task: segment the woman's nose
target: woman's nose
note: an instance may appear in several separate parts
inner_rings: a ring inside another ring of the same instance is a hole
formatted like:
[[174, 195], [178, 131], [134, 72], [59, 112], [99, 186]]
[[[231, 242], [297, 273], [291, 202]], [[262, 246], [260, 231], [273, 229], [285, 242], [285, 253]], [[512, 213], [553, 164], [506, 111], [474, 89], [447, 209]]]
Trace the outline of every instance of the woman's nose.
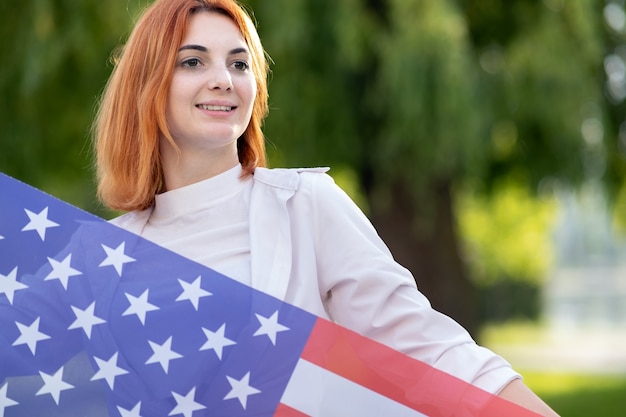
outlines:
[[224, 91], [232, 89], [232, 77], [227, 67], [223, 66], [215, 66], [209, 69], [208, 74], [207, 84], [209, 89], [214, 90], [224, 90]]

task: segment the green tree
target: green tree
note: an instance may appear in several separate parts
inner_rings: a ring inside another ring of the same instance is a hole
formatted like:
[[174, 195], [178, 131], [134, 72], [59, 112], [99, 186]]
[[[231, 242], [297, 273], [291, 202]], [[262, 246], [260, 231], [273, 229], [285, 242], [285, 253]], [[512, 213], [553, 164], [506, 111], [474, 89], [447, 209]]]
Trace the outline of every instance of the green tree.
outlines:
[[[513, 176], [532, 188], [548, 176], [574, 182], [594, 174], [608, 144], [597, 139], [597, 126], [605, 123], [607, 104], [603, 94], [604, 73], [602, 66], [606, 42], [602, 14], [603, 1], [585, 0], [578, 1], [474, 0], [460, 1], [346, 0], [276, 0], [272, 2], [251, 1], [266, 48], [276, 63], [270, 89], [272, 109], [266, 129], [270, 143], [277, 145], [272, 160], [291, 165], [328, 164], [351, 167], [367, 200], [368, 214], [398, 260], [412, 271], [420, 287], [436, 306], [472, 329], [476, 327], [473, 289], [461, 253], [454, 209], [457, 186], [468, 181], [489, 184], [504, 176]], [[623, 167], [623, 158], [612, 162]]]
[[[602, 21], [608, 7], [623, 11], [623, 4], [596, 0], [247, 0], [256, 15], [264, 44], [275, 62], [270, 87], [271, 114], [265, 125], [272, 165], [330, 165], [343, 176], [355, 178], [370, 217], [398, 260], [412, 271], [419, 285], [435, 305], [472, 329], [475, 324], [474, 291], [460, 249], [455, 199], [460, 186], [474, 183], [476, 192], [488, 192], [500, 177], [514, 177], [532, 188], [548, 176], [574, 182], [588, 177], [618, 186], [626, 169], [623, 96], [604, 94], [606, 55], [623, 56], [624, 30], [619, 28], [619, 12], [611, 30]], [[0, 5], [0, 92], [0, 169], [91, 211], [101, 210], [94, 202], [89, 135], [89, 128], [96, 102], [111, 69], [109, 54], [124, 41], [133, 17], [149, 0], [111, 0], [104, 2], [77, 2], [73, 0], [1, 1]], [[619, 82], [619, 70], [606, 70]]]
[[67, 0], [44, 0], [16, 1], [0, 1], [0, 90], [3, 94], [0, 103], [0, 171], [23, 180], [75, 204], [94, 211], [101, 209], [95, 203], [91, 165], [90, 126], [97, 99], [112, 68], [109, 59], [112, 50], [120, 44], [139, 5], [139, 1], [117, 0], [94, 2]]

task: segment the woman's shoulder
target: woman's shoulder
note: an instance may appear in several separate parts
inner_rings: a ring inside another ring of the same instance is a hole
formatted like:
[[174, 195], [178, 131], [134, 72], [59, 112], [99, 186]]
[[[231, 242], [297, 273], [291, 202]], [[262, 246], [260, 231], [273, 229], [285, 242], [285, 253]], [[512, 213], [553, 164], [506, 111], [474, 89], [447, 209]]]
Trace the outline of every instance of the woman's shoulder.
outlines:
[[332, 176], [328, 174], [329, 168], [321, 167], [319, 168], [301, 168], [273, 169], [257, 168], [254, 175], [256, 184], [263, 184], [259, 189], [259, 194], [266, 196], [272, 195], [280, 200], [291, 199], [294, 203], [293, 207], [314, 207], [317, 213], [332, 212], [336, 214], [340, 211], [350, 214], [358, 213], [359, 217], [362, 212], [344, 190], [338, 186]]
[[302, 181], [308, 180], [313, 181], [327, 179], [330, 177], [325, 173], [330, 169], [327, 167], [300, 168], [263, 168], [259, 167], [254, 170], [254, 180], [261, 183], [272, 187], [296, 191], [300, 188]]

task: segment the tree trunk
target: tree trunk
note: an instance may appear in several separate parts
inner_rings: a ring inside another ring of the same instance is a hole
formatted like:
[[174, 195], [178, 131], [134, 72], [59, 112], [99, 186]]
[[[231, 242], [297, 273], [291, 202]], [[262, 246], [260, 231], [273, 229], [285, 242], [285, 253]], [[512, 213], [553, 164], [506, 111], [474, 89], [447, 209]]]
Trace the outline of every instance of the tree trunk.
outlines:
[[459, 242], [454, 215], [451, 183], [447, 181], [430, 185], [422, 195], [421, 202], [415, 197], [414, 191], [399, 180], [390, 188], [386, 198], [381, 198], [380, 192], [368, 193], [370, 209], [370, 218], [397, 261], [411, 271], [421, 292], [427, 296], [435, 309], [451, 317], [461, 324], [475, 337], [478, 324], [477, 320], [476, 289], [468, 278], [465, 266], [460, 256]]

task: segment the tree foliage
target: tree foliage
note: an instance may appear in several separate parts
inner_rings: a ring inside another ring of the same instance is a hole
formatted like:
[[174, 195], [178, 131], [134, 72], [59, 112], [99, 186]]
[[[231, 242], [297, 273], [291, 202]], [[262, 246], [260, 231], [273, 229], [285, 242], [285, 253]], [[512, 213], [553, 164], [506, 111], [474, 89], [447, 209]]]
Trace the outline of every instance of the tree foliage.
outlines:
[[555, 253], [547, 234], [556, 213], [556, 201], [552, 198], [538, 198], [530, 193], [528, 189], [513, 180], [499, 182], [491, 196], [477, 195], [467, 192], [460, 194], [458, 215], [460, 230], [465, 242], [464, 251], [467, 263], [471, 268], [473, 282], [483, 288], [488, 287], [503, 281], [515, 281], [533, 286], [540, 286], [549, 272]]
[[23, 2], [10, 0], [0, 4], [0, 33], [2, 37], [0, 44], [0, 88], [2, 95], [0, 102], [0, 170], [46, 190], [74, 203], [93, 210], [97, 209], [92, 191], [90, 142], [89, 131], [97, 99], [112, 68], [108, 59], [113, 49], [119, 45], [128, 30], [131, 19], [139, 5], [120, 0], [100, 2], [87, 2], [68, 0], [35, 0]]
[[[408, 266], [435, 306], [457, 316], [471, 316], [471, 286], [463, 263], [456, 221], [456, 193], [460, 184], [473, 183], [475, 192], [490, 192], [502, 177], [518, 179], [532, 190], [547, 179], [573, 183], [591, 178], [604, 181], [616, 190], [626, 172], [626, 129], [624, 123], [624, 98], [619, 95], [619, 58], [625, 68], [624, 27], [619, 27], [619, 12], [610, 29], [605, 23], [608, 6], [624, 11], [622, 3], [597, 0], [246, 0], [255, 15], [264, 44], [274, 62], [270, 88], [271, 111], [265, 127], [272, 165], [331, 165], [355, 179], [372, 219], [400, 262]], [[93, 198], [89, 130], [97, 98], [112, 67], [107, 58], [123, 42], [137, 11], [151, 0], [110, 0], [103, 2], [77, 2], [73, 0], [35, 0], [27, 2], [3, 2], [0, 6], [0, 60], [0, 87], [4, 95], [0, 103], [0, 169], [89, 210], [98, 210]], [[618, 87], [617, 94], [606, 94], [607, 73]], [[617, 57], [607, 63], [606, 56]]]
[[[400, 262], [408, 266], [435, 306], [457, 316], [470, 316], [469, 309], [457, 308], [471, 299], [466, 269], [460, 264], [459, 239], [453, 207], [458, 185], [470, 182], [478, 193], [493, 191], [501, 178], [514, 178], [533, 191], [542, 183], [578, 183], [590, 178], [614, 178], [625, 166], [624, 154], [611, 158], [617, 146], [614, 123], [608, 116], [615, 105], [606, 99], [603, 61], [609, 47], [619, 37], [608, 37], [603, 15], [604, 1], [516, 0], [361, 1], [301, 0], [251, 1], [264, 42], [275, 63], [271, 87], [272, 112], [265, 131], [279, 150], [273, 159], [292, 165], [335, 164], [351, 166], [367, 199], [370, 216]], [[514, 250], [516, 241], [509, 238], [508, 248]]]

